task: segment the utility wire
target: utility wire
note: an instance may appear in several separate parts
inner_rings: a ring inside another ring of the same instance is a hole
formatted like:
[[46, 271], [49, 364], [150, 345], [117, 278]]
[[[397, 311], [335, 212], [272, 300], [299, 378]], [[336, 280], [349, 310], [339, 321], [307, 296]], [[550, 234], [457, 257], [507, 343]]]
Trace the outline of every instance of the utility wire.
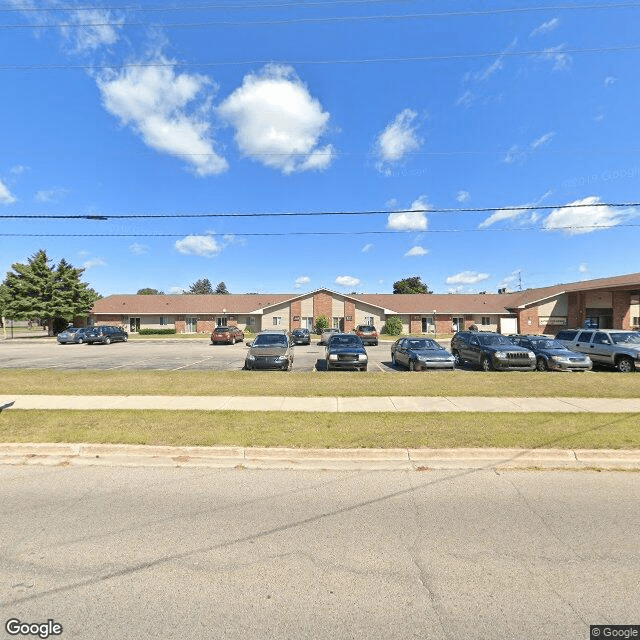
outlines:
[[397, 57], [377, 57], [365, 58], [313, 60], [309, 59], [285, 60], [265, 59], [243, 60], [224, 60], [204, 62], [145, 62], [110, 64], [38, 64], [22, 65], [4, 64], [0, 65], [0, 70], [13, 70], [17, 71], [40, 70], [80, 69], [85, 70], [139, 68], [190, 68], [197, 67], [201, 68], [227, 66], [276, 64], [299, 65], [358, 64], [412, 62], [431, 62], [506, 57], [528, 57], [533, 56], [543, 58], [563, 54], [624, 53], [634, 53], [640, 51], [640, 42], [635, 44], [606, 47], [572, 48], [558, 48], [539, 50], [529, 50], [517, 52], [511, 51], [503, 51], [434, 55]]
[[[629, 224], [593, 225], [576, 225], [556, 226], [548, 229], [534, 226], [513, 228], [483, 228], [439, 229], [418, 230], [422, 234], [466, 233], [473, 232], [510, 232], [531, 231], [582, 230], [605, 229], [625, 227], [640, 227], [640, 223], [636, 224], [630, 223]], [[207, 236], [222, 235], [222, 234], [183, 233], [177, 234], [147, 233], [82, 234], [78, 233], [60, 233], [56, 234], [46, 233], [0, 233], [0, 237], [133, 237], [166, 238], [182, 238], [192, 235]], [[406, 231], [309, 231], [307, 232], [265, 232], [233, 233], [233, 237], [272, 237], [295, 236], [350, 236], [373, 235], [393, 235], [406, 234]]]
[[[546, 11], [602, 10], [640, 8], [640, 2], [627, 2], [627, 3], [576, 5], [543, 5], [523, 7], [512, 7], [499, 9], [471, 10], [448, 12], [435, 12], [404, 14], [390, 14], [378, 15], [293, 18], [277, 20], [262, 20], [248, 21], [244, 20], [216, 21], [185, 23], [154, 23], [141, 21], [137, 22], [120, 21], [116, 22], [90, 22], [86, 23], [68, 22], [37, 24], [37, 28], [76, 28], [99, 27], [142, 27], [172, 29], [235, 26], [249, 27], [254, 26], [270, 26], [309, 23], [324, 23], [347, 22], [411, 20], [456, 17], [475, 17], [493, 15], [506, 15]], [[34, 28], [34, 25], [16, 24], [3, 24], [0, 28], [7, 29], [17, 29]]]
[[194, 218], [250, 218], [273, 217], [363, 216], [378, 215], [389, 215], [398, 213], [453, 214], [476, 213], [493, 213], [509, 211], [533, 211], [559, 209], [600, 207], [615, 208], [631, 208], [640, 207], [640, 202], [610, 203], [602, 203], [582, 203], [559, 205], [529, 205], [498, 207], [431, 208], [403, 209], [395, 210], [326, 211], [304, 212], [297, 211], [289, 212], [227, 212], [221, 213], [185, 212], [163, 213], [89, 214], [1, 214], [0, 219], [49, 219], [72, 220], [89, 220], [104, 221], [120, 219]]

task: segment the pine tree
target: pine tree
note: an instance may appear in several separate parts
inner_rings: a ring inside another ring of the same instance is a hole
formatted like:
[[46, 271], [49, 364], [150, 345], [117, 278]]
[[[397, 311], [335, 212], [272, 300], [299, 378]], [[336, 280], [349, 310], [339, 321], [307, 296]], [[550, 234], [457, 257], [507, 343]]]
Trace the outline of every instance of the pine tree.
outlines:
[[207, 295], [214, 294], [214, 291], [210, 281], [206, 277], [198, 280], [193, 284], [191, 285], [189, 289], [186, 293], [188, 294]]
[[225, 283], [224, 282], [220, 282], [217, 286], [215, 292], [216, 294], [223, 295], [227, 295], [230, 293], [227, 288]]

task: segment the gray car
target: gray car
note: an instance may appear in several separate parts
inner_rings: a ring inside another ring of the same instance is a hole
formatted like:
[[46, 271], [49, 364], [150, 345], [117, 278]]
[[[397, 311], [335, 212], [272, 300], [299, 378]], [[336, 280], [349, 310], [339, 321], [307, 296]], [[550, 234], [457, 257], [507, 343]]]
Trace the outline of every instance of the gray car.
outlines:
[[536, 367], [538, 371], [587, 371], [591, 370], [593, 365], [591, 359], [588, 355], [567, 349], [563, 344], [553, 338], [537, 335], [529, 335], [525, 336], [512, 336], [514, 343], [527, 348], [535, 353], [536, 357]]
[[245, 364], [244, 368], [248, 370], [257, 369], [267, 369], [289, 371], [292, 367], [294, 357], [292, 345], [286, 332], [276, 331], [265, 331], [258, 334], [253, 342], [247, 344], [250, 348], [245, 360]]
[[82, 344], [85, 340], [85, 329], [80, 327], [68, 327], [67, 329], [57, 335], [57, 342], [61, 344], [67, 344], [71, 343], [76, 344]]
[[455, 357], [447, 350], [438, 343], [431, 339], [425, 338], [401, 338], [394, 343], [391, 348], [391, 355], [392, 363], [405, 366], [411, 371], [426, 370], [430, 368], [439, 369], [454, 369]]
[[616, 368], [620, 372], [633, 372], [640, 367], [640, 333], [632, 331], [620, 330], [602, 330], [586, 329], [584, 330], [564, 330], [559, 332], [556, 339], [569, 349], [587, 354], [595, 364]]

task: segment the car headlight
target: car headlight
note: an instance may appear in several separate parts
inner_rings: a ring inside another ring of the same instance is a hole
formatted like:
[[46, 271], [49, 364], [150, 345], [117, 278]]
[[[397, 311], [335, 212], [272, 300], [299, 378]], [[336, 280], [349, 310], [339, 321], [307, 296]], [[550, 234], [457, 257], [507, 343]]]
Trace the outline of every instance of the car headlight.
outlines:
[[494, 354], [496, 358], [502, 359], [506, 359], [507, 357], [507, 353], [504, 351], [498, 351]]
[[358, 360], [361, 361], [367, 361], [367, 355], [365, 354], [358, 354]]
[[254, 355], [250, 354], [247, 356], [247, 360], [251, 360], [252, 361], [256, 359], [256, 357]]
[[531, 359], [536, 359], [536, 356], [534, 352], [530, 351], [528, 351], [528, 357]]
[[338, 358], [337, 354], [330, 354], [329, 356], [329, 360], [338, 360]]
[[552, 356], [551, 359], [552, 360], [555, 362], [561, 363], [565, 363], [569, 362], [569, 358], [565, 356]]

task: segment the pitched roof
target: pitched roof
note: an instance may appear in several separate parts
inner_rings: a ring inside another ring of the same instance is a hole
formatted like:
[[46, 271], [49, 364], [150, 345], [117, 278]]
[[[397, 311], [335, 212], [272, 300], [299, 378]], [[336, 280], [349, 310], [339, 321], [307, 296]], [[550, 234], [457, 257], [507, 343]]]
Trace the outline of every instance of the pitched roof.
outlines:
[[499, 313], [504, 314], [506, 310], [506, 303], [510, 298], [509, 294], [359, 294], [351, 297], [366, 303], [401, 314], [412, 314], [431, 315], [434, 310], [439, 314], [478, 314], [487, 313], [492, 314]]
[[293, 294], [239, 294], [217, 295], [200, 295], [181, 294], [177, 295], [111, 295], [97, 301], [92, 310], [92, 314], [114, 314], [135, 315], [202, 314], [212, 314], [223, 313], [225, 309], [227, 314], [249, 314], [269, 306], [283, 302], [291, 298]]

